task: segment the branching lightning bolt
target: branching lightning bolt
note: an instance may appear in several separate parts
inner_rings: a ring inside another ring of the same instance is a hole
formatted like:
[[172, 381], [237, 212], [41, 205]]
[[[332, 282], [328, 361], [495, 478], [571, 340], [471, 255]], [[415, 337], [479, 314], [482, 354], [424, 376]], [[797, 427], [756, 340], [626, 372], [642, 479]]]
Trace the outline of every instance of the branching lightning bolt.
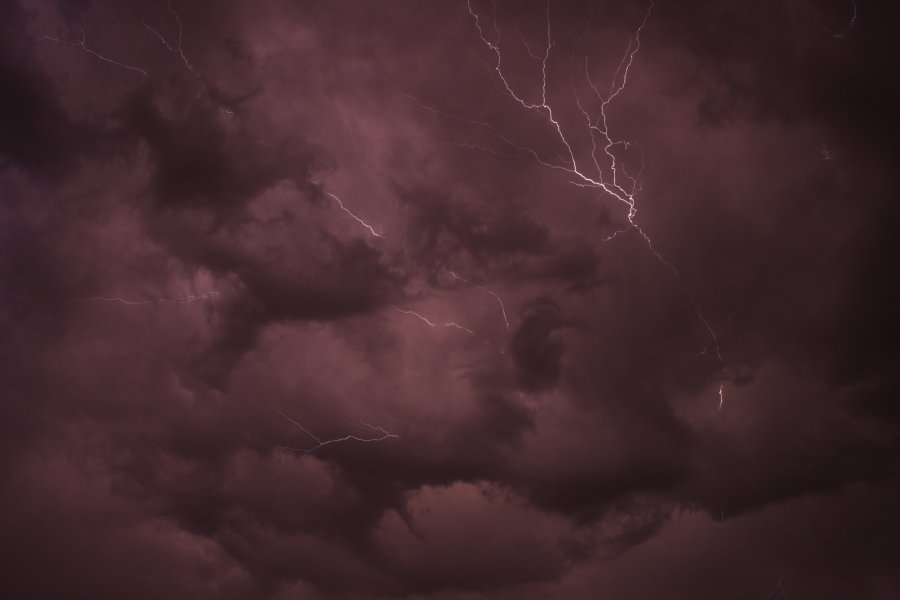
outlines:
[[[481, 42], [493, 58], [493, 64], [480, 60], [496, 78], [495, 85], [522, 108], [537, 113], [546, 121], [565, 150], [565, 156], [557, 156], [558, 160], [546, 160], [538, 151], [518, 143], [491, 123], [460, 117], [428, 106], [409, 94], [404, 94], [423, 108], [441, 116], [485, 128], [520, 156], [528, 156], [540, 166], [570, 175], [569, 183], [577, 187], [596, 189], [626, 206], [628, 226], [642, 237], [651, 253], [674, 274], [680, 288], [693, 305], [697, 317], [711, 339], [715, 353], [724, 371], [725, 362], [721, 352], [718, 335], [683, 283], [678, 269], [656, 249], [650, 237], [636, 221], [638, 211], [636, 199], [643, 170], [643, 153], [640, 170], [634, 177], [629, 174], [616, 155], [616, 149], [628, 149], [632, 144], [626, 140], [613, 139], [609, 129], [608, 107], [626, 89], [630, 70], [641, 47], [641, 35], [653, 11], [653, 1], [649, 4], [646, 14], [627, 45], [606, 92], [602, 92], [590, 75], [589, 58], [585, 56], [584, 67], [585, 80], [600, 102], [599, 115], [592, 116], [582, 103], [574, 87], [575, 102], [584, 119], [591, 142], [591, 172], [580, 165], [572, 146], [548, 99], [548, 73], [551, 56], [555, 44], [552, 33], [551, 6], [548, 0], [546, 11], [546, 32], [543, 51], [535, 51], [518, 28], [514, 28], [529, 56], [540, 64], [540, 100], [529, 100], [515, 90], [505, 72], [496, 2], [491, 25], [493, 37], [487, 33], [480, 14], [473, 8], [471, 0], [466, 0], [466, 7]], [[170, 0], [166, 4], [178, 31], [173, 42], [167, 35], [147, 23], [142, 23], [170, 52], [177, 53], [188, 70], [197, 77], [197, 73], [183, 49], [184, 30], [180, 16]], [[44, 34], [37, 39], [78, 46], [85, 52], [107, 63], [148, 76], [146, 70], [104, 56], [88, 46], [85, 32], [79, 26], [80, 40], [75, 42]], [[338, 204], [339, 208], [377, 238], [384, 238], [374, 227], [350, 210], [336, 194], [324, 192]], [[413, 315], [432, 327], [454, 327], [475, 335], [471, 330], [454, 322], [437, 324], [415, 312], [396, 309], [407, 314]], [[115, 302], [132, 305], [152, 303], [122, 298], [97, 297], [75, 301]], [[502, 298], [491, 290], [479, 285], [480, 289], [494, 296], [500, 306], [505, 325], [509, 329], [509, 321]], [[853, 12], [848, 28], [852, 28], [857, 17], [858, 7], [856, 1], [852, 0]], [[720, 411], [724, 404], [724, 381], [718, 387]], [[602, 243], [611, 241], [625, 230], [619, 230], [606, 237]], [[606, 172], [601, 166], [601, 153], [609, 165]], [[474, 144], [460, 143], [465, 146], [477, 148]], [[451, 273], [455, 278], [465, 281], [455, 273]]]
[[184, 32], [181, 20], [179, 14], [174, 9], [171, 0], [168, 0], [168, 11], [172, 16], [177, 28], [177, 32], [175, 44], [170, 43], [167, 37], [145, 22], [141, 23], [145, 28], [157, 37], [167, 50], [178, 54], [187, 69], [195, 76], [199, 78], [198, 74], [185, 54], [183, 50], [183, 36]]
[[46, 34], [42, 34], [36, 41], [48, 40], [56, 43], [76, 46], [86, 53], [102, 61], [120, 68], [136, 72], [148, 78], [149, 74], [146, 70], [139, 67], [120, 62], [101, 54], [88, 46], [86, 35], [83, 29], [79, 25], [78, 29], [80, 36], [80, 40], [76, 41], [66, 40]]
[[[510, 325], [505, 306], [501, 297], [495, 292], [482, 285], [475, 284], [475, 287], [489, 294], [495, 298], [500, 308], [506, 328], [509, 329]], [[460, 276], [453, 271], [447, 270], [448, 273], [455, 279], [463, 282], [467, 284], [472, 285], [468, 280]]]
[[779, 576], [776, 587], [772, 591], [767, 597], [766, 600], [772, 600], [776, 598], [776, 594], [779, 594], [781, 598], [785, 600], [789, 600], [783, 586], [784, 573], [782, 571]]
[[294, 452], [305, 453], [311, 453], [323, 447], [344, 442], [372, 443], [384, 441], [390, 439], [398, 439], [399, 435], [391, 433], [381, 427], [370, 424], [362, 420], [357, 421], [359, 424], [369, 430], [377, 433], [378, 435], [371, 437], [364, 437], [353, 435], [347, 435], [335, 438], [325, 439], [321, 438], [313, 433], [296, 420], [288, 415], [270, 400], [264, 399], [279, 416], [290, 423], [316, 443], [308, 448], [301, 448], [285, 446], [279, 446], [283, 449]]
[[[529, 100], [516, 92], [505, 73], [499, 26], [497, 22], [495, 2], [492, 26], [493, 36], [489, 36], [481, 15], [473, 8], [471, 0], [466, 0], [466, 8], [481, 42], [493, 59], [490, 69], [507, 96], [524, 109], [539, 114], [548, 125], [566, 152], [555, 160], [546, 159], [538, 151], [520, 144], [491, 123], [451, 114], [428, 105], [408, 93], [402, 94], [424, 109], [434, 114], [485, 129], [508, 147], [530, 158], [540, 166], [567, 174], [571, 185], [581, 188], [595, 189], [610, 196], [627, 207], [628, 228], [638, 233], [656, 259], [672, 272], [680, 288], [693, 307], [697, 317], [707, 333], [724, 375], [725, 361], [721, 352], [719, 336], [685, 286], [678, 269], [657, 250], [651, 238], [637, 222], [637, 195], [641, 188], [640, 179], [643, 172], [643, 152], [640, 171], [634, 176], [629, 175], [617, 157], [616, 149], [629, 149], [633, 144], [626, 140], [615, 139], [610, 133], [608, 119], [608, 107], [626, 89], [630, 70], [641, 47], [641, 35], [653, 11], [654, 3], [650, 3], [644, 17], [628, 43], [605, 94], [590, 76], [589, 60], [585, 56], [584, 73], [586, 82], [600, 103], [598, 115], [592, 116], [582, 103], [574, 89], [575, 102], [584, 119], [591, 143], [591, 166], [587, 169], [580, 164], [571, 144], [548, 100], [548, 66], [555, 43], [552, 35], [551, 8], [548, 0], [546, 12], [546, 33], [543, 51], [538, 53], [527, 43], [521, 33], [517, 31], [530, 57], [540, 62], [540, 75], [541, 87], [539, 100]], [[724, 405], [724, 378], [718, 387], [719, 409]], [[605, 238], [602, 243], [611, 241], [625, 230], [615, 232]], [[601, 165], [601, 157], [610, 164], [605, 172]]]

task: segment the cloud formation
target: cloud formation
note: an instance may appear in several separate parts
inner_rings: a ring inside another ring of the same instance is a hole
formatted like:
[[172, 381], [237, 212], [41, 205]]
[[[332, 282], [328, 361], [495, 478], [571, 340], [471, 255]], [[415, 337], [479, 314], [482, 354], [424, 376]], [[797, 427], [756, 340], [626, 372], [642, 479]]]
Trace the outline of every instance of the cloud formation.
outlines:
[[565, 3], [143, 2], [19, 0], [0, 7], [0, 326], [0, 523], [3, 589], [21, 598], [547, 598], [747, 598], [889, 598], [897, 595], [898, 357], [895, 137], [896, 7], [887, 2], [693, 3]]

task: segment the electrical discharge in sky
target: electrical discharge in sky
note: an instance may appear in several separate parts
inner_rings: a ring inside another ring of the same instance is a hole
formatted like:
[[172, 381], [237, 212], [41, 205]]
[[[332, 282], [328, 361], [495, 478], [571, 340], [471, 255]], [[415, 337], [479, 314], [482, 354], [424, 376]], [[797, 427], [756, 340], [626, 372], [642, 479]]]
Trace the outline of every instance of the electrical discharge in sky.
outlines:
[[[641, 177], [645, 167], [642, 152], [640, 170], [634, 175], [629, 174], [617, 152], [630, 149], [634, 144], [628, 140], [615, 138], [610, 131], [608, 108], [627, 88], [629, 74], [641, 47], [641, 35], [653, 11], [653, 1], [649, 5], [642, 20], [628, 41], [607, 89], [603, 90], [591, 75], [589, 56], [585, 55], [583, 66], [584, 79], [600, 106], [593, 115], [571, 85], [575, 103], [582, 116], [591, 145], [589, 161], [580, 160], [548, 97], [551, 58], [554, 46], [551, 2], [547, 1], [545, 14], [546, 24], [542, 51], [536, 53], [519, 29], [514, 28], [529, 56], [540, 63], [540, 97], [532, 100], [516, 90], [505, 70], [504, 54], [501, 48], [501, 28], [497, 18], [498, 6], [493, 2], [490, 23], [473, 5], [472, 0], [466, 0], [465, 7], [480, 42], [492, 58], [490, 63], [478, 58], [490, 70], [504, 93], [522, 109], [539, 114], [565, 152], [554, 160], [547, 159], [537, 150], [516, 142], [498, 127], [488, 122], [469, 119], [427, 105], [411, 94], [402, 94], [424, 109], [441, 116], [484, 128], [519, 155], [529, 157], [539, 166], [566, 174], [572, 186], [597, 190], [625, 207], [628, 226], [606, 236], [601, 243], [611, 242], [627, 230], [633, 230], [643, 239], [652, 255], [673, 274], [680, 290], [690, 302], [698, 319], [708, 335], [722, 375], [718, 388], [718, 410], [722, 410], [725, 403], [726, 363], [721, 350], [719, 336], [685, 285], [677, 267], [657, 250], [651, 238], [637, 221]], [[178, 55], [188, 71], [195, 76], [200, 77], [183, 50], [184, 31], [181, 18], [170, 0], [166, 6], [176, 29], [174, 36], [145, 22], [142, 26], [157, 38], [167, 50]], [[37, 39], [73, 45], [105, 62], [149, 76], [146, 70], [108, 58], [88, 47], [85, 32], [79, 27], [80, 37], [77, 42], [46, 35]], [[367, 231], [371, 237], [383, 239], [384, 235], [368, 222], [349, 209], [337, 194], [325, 191], [341, 210]], [[393, 306], [394, 310], [415, 317], [430, 327], [450, 327], [475, 336], [475, 331], [456, 322], [437, 323], [417, 312]], [[499, 305], [505, 328], [510, 329], [510, 322], [503, 299], [494, 291], [480, 284], [475, 286], [493, 297]], [[95, 297], [89, 300], [137, 304], [150, 303], [122, 298]], [[476, 150], [497, 151], [464, 141], [458, 144]], [[449, 269], [445, 269], [454, 279], [467, 284], [471, 282]], [[856, 20], [856, 3], [849, 26]], [[589, 21], [581, 37], [587, 35]]]
[[[654, 4], [650, 3], [642, 20], [629, 40], [607, 90], [603, 91], [591, 75], [589, 57], [584, 57], [584, 78], [600, 105], [595, 115], [589, 112], [572, 86], [575, 103], [584, 119], [584, 124], [591, 143], [590, 160], [586, 167], [578, 158], [574, 147], [548, 99], [549, 65], [555, 44], [552, 32], [551, 3], [547, 1], [545, 38], [542, 52], [536, 54], [517, 28], [518, 34], [530, 57], [540, 62], [540, 97], [535, 101], [516, 91], [505, 70], [496, 2], [492, 3], [492, 17], [488, 26], [482, 22], [486, 18], [467, 0], [466, 8], [482, 45], [493, 59], [492, 63], [483, 62], [492, 72], [506, 95], [523, 109], [539, 114], [565, 152], [554, 161], [546, 158], [535, 149], [513, 141], [512, 137], [493, 124], [452, 114], [427, 104], [411, 94], [401, 93], [420, 107], [434, 114], [486, 129], [507, 147], [531, 159], [540, 166], [567, 174], [571, 185], [581, 188], [595, 189], [625, 206], [628, 229], [635, 231], [643, 239], [652, 255], [673, 274], [680, 290], [690, 302], [698, 320], [706, 331], [719, 364], [721, 379], [717, 389], [718, 409], [722, 410], [725, 404], [726, 362], [722, 353], [719, 336], [684, 283], [678, 268], [657, 250], [651, 238], [637, 221], [640, 183], [644, 168], [643, 155], [640, 170], [633, 176], [628, 173], [616, 151], [629, 149], [633, 144], [627, 140], [614, 138], [610, 132], [608, 109], [615, 99], [626, 89], [630, 70], [641, 47], [641, 35], [652, 14]], [[493, 291], [478, 286], [495, 297], [500, 304], [507, 327], [509, 323], [502, 301]], [[464, 141], [460, 145], [477, 150], [493, 150]], [[604, 237], [603, 243], [612, 242], [624, 229]], [[451, 271], [453, 278], [466, 281]]]

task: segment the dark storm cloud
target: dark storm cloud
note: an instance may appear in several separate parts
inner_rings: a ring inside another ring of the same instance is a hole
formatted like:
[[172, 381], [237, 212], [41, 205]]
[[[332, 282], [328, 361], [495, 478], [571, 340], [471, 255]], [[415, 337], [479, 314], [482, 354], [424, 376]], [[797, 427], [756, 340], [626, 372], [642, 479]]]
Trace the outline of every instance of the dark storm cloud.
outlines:
[[256, 257], [243, 255], [230, 256], [227, 270], [239, 277], [240, 289], [221, 315], [223, 322], [220, 335], [200, 364], [201, 371], [220, 385], [235, 363], [255, 342], [259, 329], [273, 322], [285, 320], [332, 320], [369, 312], [384, 306], [392, 295], [399, 280], [379, 260], [379, 254], [361, 242], [345, 243], [324, 234], [312, 248], [317, 255], [313, 261], [314, 269], [304, 274], [304, 280], [297, 282], [285, 280], [283, 272], [275, 271]]
[[524, 317], [521, 326], [514, 334], [510, 345], [513, 360], [518, 370], [518, 374], [522, 388], [533, 392], [551, 387], [558, 381], [561, 371], [561, 359], [565, 350], [564, 343], [554, 334], [562, 325], [558, 307], [548, 298], [535, 303]]
[[[706, 80], [701, 83], [700, 116], [711, 124], [751, 111], [756, 118], [772, 118], [788, 121], [822, 119], [827, 126], [870, 149], [884, 142], [888, 133], [883, 126], [882, 116], [889, 114], [893, 91], [889, 80], [880, 75], [896, 68], [897, 59], [891, 36], [891, 26], [898, 18], [896, 3], [875, 1], [861, 8], [867, 33], [836, 38], [826, 30], [822, 18], [843, 18], [842, 27], [846, 27], [853, 12], [852, 2], [813, 1], [785, 3], [767, 3], [766, 10], [746, 3], [692, 3], [690, 7], [660, 6], [659, 11], [669, 20], [664, 34], [682, 49], [692, 53], [704, 67]], [[699, 22], [707, 24], [712, 17], [716, 26], [694, 26]]]
[[40, 69], [33, 57], [30, 42], [23, 36], [24, 20], [21, 7], [16, 4], [9, 3], [0, 10], [2, 40], [0, 50], [0, 85], [4, 90], [0, 103], [0, 124], [4, 133], [0, 139], [0, 153], [4, 166], [9, 163], [41, 172], [44, 176], [52, 175], [68, 161], [76, 160], [79, 152], [83, 150], [78, 143], [77, 128], [56, 98], [53, 82]]
[[605, 283], [601, 271], [601, 258], [597, 249], [582, 243], [573, 244], [558, 244], [555, 252], [532, 262], [525, 269], [524, 277], [530, 279], [547, 279], [560, 281], [568, 284], [567, 291], [575, 293], [586, 293]]
[[227, 215], [235, 206], [241, 207], [266, 187], [274, 182], [288, 177], [289, 164], [294, 177], [302, 182], [308, 175], [309, 158], [292, 152], [287, 148], [266, 148], [262, 143], [254, 143], [244, 131], [231, 135], [223, 130], [221, 119], [216, 119], [217, 109], [212, 106], [187, 106], [183, 116], [166, 119], [153, 104], [153, 97], [138, 92], [125, 110], [126, 127], [138, 135], [148, 146], [154, 166], [152, 193], [160, 208], [201, 208], [214, 209], [216, 216]]
[[502, 203], [498, 209], [483, 206], [469, 207], [463, 200], [441, 191], [422, 188], [398, 190], [399, 201], [412, 213], [407, 224], [407, 239], [419, 256], [417, 260], [430, 259], [436, 265], [446, 264], [454, 257], [464, 252], [478, 263], [509, 258], [517, 255], [542, 253], [548, 245], [548, 232], [545, 228], [517, 211], [514, 207]]
[[[851, 28], [839, 3], [655, 3], [623, 92], [607, 109], [620, 167], [640, 176], [635, 230], [623, 203], [573, 185], [565, 172], [542, 166], [498, 135], [535, 150], [543, 161], [566, 160], [553, 123], [509, 98], [465, 3], [224, 3], [164, 4], [27, 1], [0, 8], [0, 126], [0, 300], [2, 409], [0, 483], [3, 587], [17, 597], [135, 598], [581, 598], [603, 591], [620, 598], [766, 597], [781, 582], [787, 596], [886, 598], [896, 595], [897, 399], [896, 227], [893, 132], [896, 6], [865, 2]], [[580, 107], [600, 110], [581, 74], [587, 69], [606, 88], [647, 7], [621, 4], [550, 3], [554, 48], [548, 63], [548, 99], [577, 156], [592, 160]], [[547, 5], [472, 2], [486, 36], [498, 34], [509, 84], [530, 101], [538, 99]], [[77, 45], [79, 26], [98, 55]], [[37, 40], [44, 31], [72, 43]]]

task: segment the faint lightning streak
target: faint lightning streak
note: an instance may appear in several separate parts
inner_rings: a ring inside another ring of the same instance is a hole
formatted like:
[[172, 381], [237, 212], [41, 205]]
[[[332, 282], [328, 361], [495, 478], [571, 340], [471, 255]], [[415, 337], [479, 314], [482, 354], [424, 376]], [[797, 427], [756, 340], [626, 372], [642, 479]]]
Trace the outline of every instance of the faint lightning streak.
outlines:
[[35, 40], [37, 41], [48, 40], [56, 43], [76, 46], [81, 48], [84, 52], [93, 56], [106, 63], [128, 70], [134, 71], [139, 73], [146, 77], [149, 77], [149, 73], [143, 69], [135, 66], [126, 64], [107, 57], [88, 47], [85, 33], [81, 26], [77, 27], [81, 37], [80, 41], [76, 41], [64, 40], [60, 38], [45, 34]]
[[157, 298], [154, 300], [132, 300], [120, 297], [106, 297], [98, 296], [86, 298], [78, 298], [67, 301], [61, 304], [66, 304], [92, 302], [101, 302], [118, 303], [126, 305], [148, 305], [158, 303], [163, 303], [184, 304], [188, 303], [201, 302], [220, 295], [219, 292], [213, 291], [197, 295], [190, 295], [178, 298]]
[[88, 298], [84, 298], [74, 299], [66, 302], [67, 304], [74, 303], [94, 302], [93, 301], [101, 302], [120, 303], [126, 305], [146, 305], [152, 302], [148, 301], [131, 300], [119, 297], [92, 297]]
[[194, 302], [203, 301], [213, 297], [219, 297], [219, 292], [213, 291], [211, 292], [206, 292], [198, 296], [196, 295], [191, 295], [181, 298], [175, 299], [174, 302], [181, 303], [190, 303]]
[[601, 240], [601, 246], [605, 245], [605, 244], [614, 240], [621, 234], [627, 231], [623, 229], [615, 231], [607, 236]]
[[343, 211], [360, 224], [367, 229], [368, 229], [372, 236], [383, 239], [385, 237], [374, 230], [375, 229], [369, 224], [346, 208], [341, 199], [337, 196], [329, 192], [324, 192], [329, 196], [336, 201], [342, 211]]
[[[504, 303], [500, 296], [495, 292], [482, 285], [473, 284], [479, 289], [493, 296], [499, 305], [504, 321], [506, 328], [509, 329], [510, 325]], [[447, 270], [448, 273], [454, 278], [467, 284], [472, 285], [468, 280], [460, 276], [453, 271]]]
[[41, 305], [55, 307], [93, 302], [110, 303], [114, 303], [131, 306], [146, 306], [161, 303], [184, 304], [206, 301], [220, 296], [220, 293], [216, 291], [209, 291], [198, 295], [190, 295], [182, 297], [172, 298], [162, 297], [150, 300], [138, 300], [121, 297], [105, 296], [99, 296], [76, 298], [53, 303], [34, 300], [24, 296], [2, 293], [0, 295]]
[[282, 448], [294, 452], [311, 453], [323, 447], [334, 444], [351, 441], [363, 443], [371, 443], [383, 441], [389, 439], [398, 439], [399, 435], [387, 432], [384, 428], [369, 424], [359, 419], [359, 424], [382, 435], [375, 437], [362, 437], [354, 435], [347, 435], [335, 438], [327, 439], [320, 438], [293, 418], [288, 415], [270, 400], [265, 399], [275, 412], [313, 440], [315, 443], [311, 448], [298, 448], [286, 446], [279, 446]]
[[843, 32], [837, 33], [832, 32], [826, 25], [819, 20], [820, 24], [826, 32], [834, 38], [838, 39], [846, 37], [854, 26], [858, 16], [858, 4], [855, 0], [851, 0], [852, 6], [852, 14], [848, 24]]
[[414, 311], [401, 309], [393, 305], [393, 309], [401, 313], [413, 316], [425, 323], [432, 328], [443, 327], [452, 327], [466, 332], [471, 335], [475, 335], [474, 331], [454, 322], [447, 322], [442, 324], [434, 322]]
[[163, 35], [157, 30], [145, 22], [141, 23], [145, 28], [156, 36], [168, 51], [178, 54], [182, 60], [186, 68], [194, 75], [199, 78], [199, 75], [183, 51], [183, 35], [184, 31], [179, 14], [174, 9], [170, 0], [168, 2], [168, 9], [176, 24], [177, 28], [177, 42], [174, 46], [168, 41], [167, 37]]
[[784, 573], [782, 571], [779, 576], [776, 587], [772, 591], [767, 597], [766, 600], [771, 600], [775, 598], [776, 594], [780, 593], [781, 597], [787, 600], [788, 598], [783, 586]]
[[107, 298], [103, 296], [95, 296], [91, 298], [77, 298], [68, 302], [70, 304], [78, 302], [116, 302], [120, 304], [126, 304], [132, 306], [138, 306], [152, 303], [148, 300], [129, 300], [125, 298]]
[[450, 146], [454, 146], [471, 150], [476, 150], [486, 152], [497, 156], [513, 158], [519, 158], [525, 155], [521, 153], [516, 153], [502, 152], [490, 147], [463, 141], [442, 141], [438, 140], [438, 143]]

